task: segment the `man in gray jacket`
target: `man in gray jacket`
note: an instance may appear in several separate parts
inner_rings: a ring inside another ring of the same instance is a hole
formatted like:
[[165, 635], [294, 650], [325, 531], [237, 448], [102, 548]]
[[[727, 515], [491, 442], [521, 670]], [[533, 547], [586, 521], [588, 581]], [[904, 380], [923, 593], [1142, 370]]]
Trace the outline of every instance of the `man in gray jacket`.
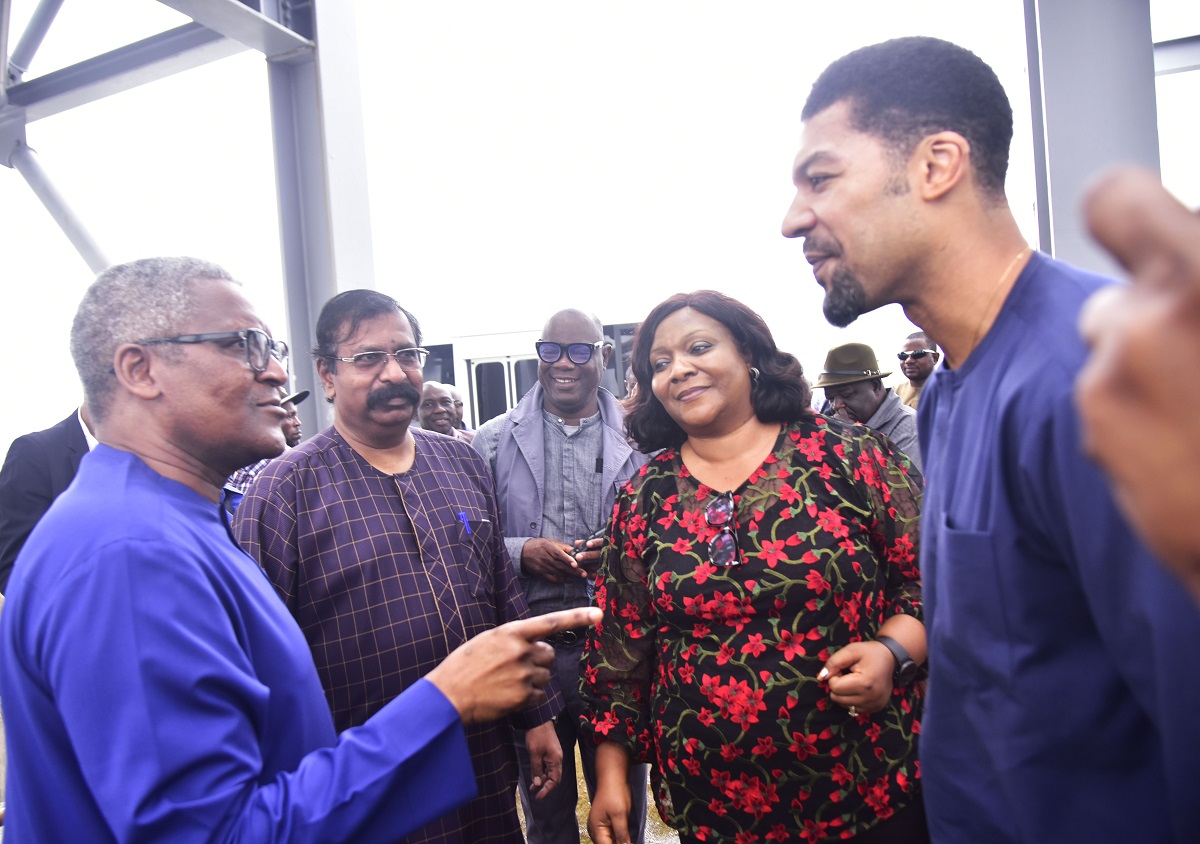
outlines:
[[881, 372], [875, 353], [869, 346], [859, 343], [850, 343], [830, 349], [825, 362], [825, 369], [818, 378], [815, 387], [823, 388], [830, 407], [830, 414], [845, 421], [858, 422], [887, 437], [921, 469], [921, 459], [918, 445], [916, 412], [903, 404], [894, 390], [883, 386], [882, 379], [889, 376], [891, 372]]
[[[563, 310], [550, 317], [536, 346], [539, 358], [538, 382], [511, 411], [479, 427], [472, 445], [485, 457], [493, 471], [507, 548], [523, 584], [531, 614], [592, 603], [593, 577], [604, 539], [589, 537], [608, 526], [618, 488], [648, 460], [628, 444], [623, 427], [624, 412], [615, 398], [599, 386], [611, 351], [597, 319], [578, 310]], [[555, 723], [563, 751], [563, 782], [543, 799], [529, 800], [529, 763], [521, 739], [516, 744], [521, 763], [520, 793], [530, 844], [578, 844], [579, 836], [574, 749], [583, 705], [578, 693], [584, 629], [557, 634], [548, 640], [555, 647], [557, 676], [567, 704]], [[632, 808], [629, 824], [637, 844], [644, 839], [648, 766], [638, 764], [631, 769]], [[589, 798], [595, 789], [594, 747], [589, 741], [579, 743]]]

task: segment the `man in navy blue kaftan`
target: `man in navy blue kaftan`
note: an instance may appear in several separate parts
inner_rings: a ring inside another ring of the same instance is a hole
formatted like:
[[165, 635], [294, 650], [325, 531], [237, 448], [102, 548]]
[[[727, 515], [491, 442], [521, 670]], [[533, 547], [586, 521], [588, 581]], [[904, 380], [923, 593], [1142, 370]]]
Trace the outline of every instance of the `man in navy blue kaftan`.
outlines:
[[921, 568], [929, 643], [930, 690], [922, 732], [921, 773], [931, 834], [935, 841], [1200, 841], [1200, 717], [1200, 675], [1200, 615], [1120, 517], [1104, 479], [1083, 453], [1071, 387], [1086, 355], [1075, 326], [1083, 300], [1111, 282], [1040, 255], [1027, 246], [1003, 195], [1013, 113], [993, 71], [969, 51], [935, 38], [903, 38], [855, 51], [834, 63], [818, 79], [803, 110], [804, 134], [793, 172], [797, 195], [783, 222], [784, 236], [804, 238], [804, 252], [825, 292], [824, 313], [837, 326], [893, 301], [946, 352], [946, 366], [933, 374], [920, 402], [919, 427], [926, 482], [922, 517]]

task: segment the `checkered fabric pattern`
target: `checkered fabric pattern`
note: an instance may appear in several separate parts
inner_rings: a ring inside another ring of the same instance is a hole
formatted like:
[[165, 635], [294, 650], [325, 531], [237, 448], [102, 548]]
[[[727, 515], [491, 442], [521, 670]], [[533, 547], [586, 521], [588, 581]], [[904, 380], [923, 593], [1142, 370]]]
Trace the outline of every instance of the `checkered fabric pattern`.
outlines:
[[243, 494], [266, 466], [272, 458], [265, 458], [255, 463], [237, 470], [229, 476], [224, 485], [226, 489]]
[[[339, 731], [361, 723], [473, 635], [529, 613], [505, 550], [490, 472], [478, 453], [458, 440], [415, 429], [416, 457], [410, 471], [392, 476], [381, 472], [362, 459], [332, 427], [271, 463], [249, 488], [234, 520], [234, 533], [245, 550], [258, 560], [307, 637]], [[468, 728], [468, 738], [479, 786], [479, 798], [406, 838], [405, 842], [522, 842], [513, 797], [517, 774], [511, 727], [527, 728], [548, 721], [563, 705], [556, 688], [545, 703], [506, 722]]]

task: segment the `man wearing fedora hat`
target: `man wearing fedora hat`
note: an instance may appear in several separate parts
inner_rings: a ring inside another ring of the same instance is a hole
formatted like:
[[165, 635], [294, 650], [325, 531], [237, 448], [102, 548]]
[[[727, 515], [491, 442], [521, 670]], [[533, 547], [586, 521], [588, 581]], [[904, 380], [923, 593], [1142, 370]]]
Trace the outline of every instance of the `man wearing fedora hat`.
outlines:
[[302, 439], [302, 426], [295, 406], [301, 403], [310, 395], [310, 390], [304, 389], [281, 397], [281, 405], [288, 415], [282, 424], [287, 447], [293, 448], [299, 445]]
[[895, 391], [883, 385], [882, 379], [892, 374], [881, 371], [874, 351], [867, 344], [849, 343], [831, 349], [815, 386], [823, 389], [830, 406], [830, 414], [846, 421], [859, 423], [887, 437], [921, 470], [921, 460], [917, 435], [916, 413], [913, 409], [904, 405]]

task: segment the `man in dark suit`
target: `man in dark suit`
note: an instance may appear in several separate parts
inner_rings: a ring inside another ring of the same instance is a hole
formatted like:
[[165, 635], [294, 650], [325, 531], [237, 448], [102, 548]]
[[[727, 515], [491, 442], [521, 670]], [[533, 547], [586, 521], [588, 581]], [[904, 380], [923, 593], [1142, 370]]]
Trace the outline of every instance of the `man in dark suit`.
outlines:
[[67, 488], [75, 476], [83, 456], [88, 453], [90, 446], [84, 425], [90, 427], [86, 404], [65, 419], [50, 428], [21, 436], [12, 442], [0, 473], [0, 594], [5, 591], [16, 558], [33, 528], [49, 508], [57, 496]]

